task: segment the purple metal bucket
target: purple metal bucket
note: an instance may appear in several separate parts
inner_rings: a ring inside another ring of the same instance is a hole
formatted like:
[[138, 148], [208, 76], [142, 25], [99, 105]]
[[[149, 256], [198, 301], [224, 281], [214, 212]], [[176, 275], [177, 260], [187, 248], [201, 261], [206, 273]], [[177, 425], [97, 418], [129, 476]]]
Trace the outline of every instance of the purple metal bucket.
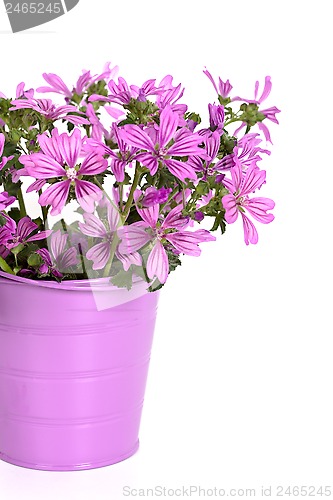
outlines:
[[110, 286], [106, 280], [55, 282], [38, 282], [16, 277], [0, 272], [0, 458], [7, 462], [32, 469], [65, 471], [97, 468], [119, 462], [133, 455], [138, 448], [138, 436], [158, 302], [158, 293], [146, 293], [146, 283], [136, 282], [131, 292]]

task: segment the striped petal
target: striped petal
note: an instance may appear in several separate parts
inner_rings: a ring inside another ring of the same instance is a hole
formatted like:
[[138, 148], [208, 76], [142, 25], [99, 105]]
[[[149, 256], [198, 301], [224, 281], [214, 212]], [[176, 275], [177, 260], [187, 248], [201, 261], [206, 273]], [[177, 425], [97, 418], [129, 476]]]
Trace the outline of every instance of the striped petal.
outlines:
[[62, 233], [61, 230], [56, 230], [58, 231], [53, 232], [51, 239], [50, 246], [51, 252], [54, 258], [57, 259], [64, 251], [67, 242], [68, 236], [68, 235]]
[[95, 208], [94, 203], [99, 200], [103, 197], [103, 193], [99, 187], [92, 183], [87, 181], [79, 180], [75, 180], [75, 191], [77, 200], [80, 205], [85, 211], [89, 213], [93, 213]]
[[38, 179], [46, 179], [56, 177], [63, 177], [66, 173], [65, 169], [54, 159], [42, 154], [37, 153], [30, 156], [33, 163], [26, 163], [25, 166], [28, 173], [31, 177]]
[[68, 197], [71, 181], [69, 180], [59, 182], [48, 187], [42, 194], [39, 198], [39, 205], [44, 206], [51, 205], [52, 209], [50, 213], [52, 215], [56, 215], [60, 214], [65, 205]]
[[222, 204], [226, 211], [225, 214], [225, 218], [226, 222], [230, 224], [235, 222], [237, 220], [238, 216], [238, 212], [239, 212], [235, 196], [231, 194], [222, 197]]
[[82, 233], [88, 236], [101, 238], [105, 238], [107, 235], [107, 231], [104, 225], [100, 219], [93, 214], [89, 213], [85, 213], [83, 216], [85, 223], [79, 222], [79, 226]]
[[79, 175], [94, 175], [99, 174], [103, 172], [107, 169], [108, 165], [108, 162], [101, 156], [94, 153], [90, 153], [84, 160], [78, 172]]
[[95, 270], [104, 269], [107, 264], [110, 257], [110, 243], [108, 242], [103, 242], [94, 246], [88, 251], [86, 255], [87, 259], [92, 260], [93, 262], [93, 269]]
[[179, 121], [179, 117], [177, 113], [173, 112], [170, 106], [168, 104], [163, 110], [160, 115], [160, 124], [158, 134], [158, 139], [159, 147], [161, 148], [167, 145], [174, 136], [175, 132], [176, 132]]
[[123, 140], [128, 144], [137, 147], [141, 149], [145, 149], [149, 151], [154, 151], [154, 145], [151, 139], [148, 134], [137, 125], [126, 125], [119, 129], [119, 134], [122, 140]]
[[266, 224], [271, 222], [275, 219], [273, 214], [268, 214], [267, 211], [273, 209], [275, 205], [274, 201], [268, 198], [260, 197], [248, 199], [245, 205], [244, 203], [244, 208], [249, 212], [254, 219], [262, 223]]
[[152, 238], [143, 228], [132, 225], [128, 226], [124, 226], [118, 229], [117, 233], [122, 242], [119, 245], [119, 252], [126, 255], [133, 253], [140, 249], [148, 243]]
[[254, 225], [246, 215], [242, 212], [241, 211], [242, 221], [243, 221], [244, 239], [244, 240], [247, 246], [248, 245], [250, 244], [248, 243], [255, 244], [258, 242], [258, 234], [256, 229]]
[[82, 142], [81, 133], [79, 129], [75, 129], [71, 135], [64, 133], [59, 136], [59, 149], [63, 159], [69, 167], [74, 168], [76, 165], [82, 146]]
[[166, 282], [169, 272], [169, 264], [167, 255], [165, 250], [162, 244], [159, 240], [156, 240], [152, 250], [149, 255], [147, 262], [147, 274], [150, 279], [157, 277], [161, 284]]
[[174, 160], [168, 159], [170, 160], [164, 160], [164, 163], [170, 172], [176, 177], [183, 181], [185, 181], [185, 179], [191, 179], [195, 180], [197, 178], [195, 170], [188, 164], [184, 162], [182, 162], [178, 160]]

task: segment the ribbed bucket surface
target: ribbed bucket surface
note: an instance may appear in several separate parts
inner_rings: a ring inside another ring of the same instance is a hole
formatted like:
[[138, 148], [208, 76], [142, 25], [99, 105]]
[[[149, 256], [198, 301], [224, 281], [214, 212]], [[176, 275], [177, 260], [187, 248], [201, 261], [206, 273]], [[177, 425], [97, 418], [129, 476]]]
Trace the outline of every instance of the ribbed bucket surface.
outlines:
[[109, 285], [106, 280], [95, 280], [83, 282], [43, 283], [22, 279], [17, 280], [0, 271], [0, 458], [16, 465], [43, 470], [74, 470], [95, 468], [119, 462], [134, 454], [138, 447], [138, 437], [157, 309], [158, 293], [146, 293], [144, 284], [137, 282], [130, 293]]

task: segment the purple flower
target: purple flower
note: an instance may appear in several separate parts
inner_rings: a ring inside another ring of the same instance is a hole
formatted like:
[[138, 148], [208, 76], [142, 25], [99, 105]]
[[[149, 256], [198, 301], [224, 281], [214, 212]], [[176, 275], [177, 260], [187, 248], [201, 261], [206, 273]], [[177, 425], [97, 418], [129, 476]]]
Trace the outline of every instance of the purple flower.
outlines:
[[[260, 107], [261, 103], [269, 97], [272, 87], [271, 78], [270, 76], [266, 76], [263, 90], [261, 95], [258, 99], [259, 81], [256, 81], [255, 86], [254, 99], [250, 100], [237, 96], [232, 100], [236, 100], [246, 102], [250, 104], [256, 104]], [[281, 111], [276, 107], [272, 107], [263, 110], [259, 108], [258, 112], [262, 114], [269, 120], [275, 123], [279, 123], [275, 115]], [[262, 131], [264, 135], [266, 140], [272, 143], [269, 131], [267, 126], [262, 122], [258, 122], [258, 128]], [[235, 130], [234, 135], [236, 135], [240, 130], [246, 126], [246, 123], [242, 123], [242, 125]]]
[[171, 244], [172, 248], [181, 253], [194, 256], [199, 256], [201, 251], [197, 244], [202, 242], [216, 240], [207, 230], [199, 230], [192, 232], [183, 229], [188, 223], [188, 218], [183, 217], [181, 213], [182, 209], [181, 205], [176, 206], [162, 221], [159, 221], [159, 205], [157, 204], [151, 207], [137, 210], [143, 221], [119, 228], [118, 233], [121, 240], [119, 247], [120, 253], [125, 254], [132, 253], [144, 247], [148, 243], [152, 244], [147, 261], [147, 274], [150, 279], [157, 277], [161, 283], [165, 283], [169, 273], [169, 266], [168, 257], [163, 244]]
[[4, 210], [9, 206], [16, 201], [16, 198], [14, 196], [10, 196], [7, 192], [4, 192], [0, 193], [0, 211]]
[[272, 222], [274, 219], [274, 214], [268, 214], [267, 211], [273, 209], [275, 205], [274, 201], [268, 198], [260, 197], [249, 198], [249, 194], [260, 188], [265, 181], [266, 172], [260, 169], [253, 164], [249, 167], [244, 175], [240, 164], [236, 164], [231, 170], [231, 179], [224, 179], [223, 183], [229, 189], [230, 194], [223, 196], [222, 203], [225, 210], [225, 221], [230, 224], [236, 221], [240, 212], [243, 221], [244, 239], [247, 246], [249, 243], [256, 244], [258, 241], [258, 233], [253, 223], [245, 214], [245, 210], [256, 220], [265, 224]]
[[220, 136], [223, 134], [224, 123], [225, 119], [224, 106], [220, 105], [210, 104], [208, 105], [209, 115], [210, 127], [199, 130], [199, 134], [203, 136], [206, 135], [211, 135], [215, 132], [218, 132]]
[[38, 225], [33, 222], [30, 217], [25, 217], [19, 220], [18, 224], [12, 219], [8, 216], [3, 214], [7, 221], [4, 226], [0, 227], [0, 244], [2, 244], [9, 250], [14, 248], [21, 244], [25, 244], [30, 242], [35, 241], [41, 240], [47, 238], [52, 232], [52, 230], [43, 231], [36, 233], [34, 232], [38, 229]]
[[[10, 252], [4, 245], [0, 244], [0, 257], [3, 257], [1, 258], [6, 259], [10, 253]], [[0, 229], [1, 231], [1, 227]]]
[[154, 187], [148, 187], [144, 193], [142, 198], [141, 203], [144, 207], [150, 207], [156, 204], [163, 204], [167, 202], [170, 194], [173, 190], [171, 188], [167, 188], [161, 187], [163, 188], [158, 189]]
[[6, 157], [2, 157], [4, 150], [5, 141], [5, 137], [3, 133], [0, 133], [0, 172], [10, 160], [14, 158], [14, 156]]
[[93, 151], [97, 152], [102, 155], [108, 155], [111, 159], [110, 166], [112, 172], [115, 176], [117, 182], [123, 182], [125, 178], [125, 168], [128, 166], [132, 166], [132, 162], [133, 162], [139, 149], [128, 145], [122, 138], [118, 128], [114, 123], [111, 128], [113, 141], [117, 143], [119, 149], [112, 149], [105, 145], [102, 141], [88, 138], [84, 147], [86, 151], [92, 152]]
[[104, 67], [102, 74], [92, 76], [90, 71], [84, 70], [82, 75], [78, 79], [72, 90], [72, 92], [58, 75], [51, 73], [43, 73], [43, 77], [49, 86], [44, 86], [37, 88], [37, 92], [44, 93], [56, 93], [64, 95], [67, 101], [71, 99], [75, 93], [79, 95], [83, 94], [91, 85], [98, 81], [103, 80], [107, 81], [118, 73], [118, 66], [111, 68], [111, 64], [109, 61]]
[[66, 85], [63, 81], [58, 75], [51, 73], [43, 73], [43, 79], [47, 82], [49, 86], [45, 86], [37, 88], [37, 92], [44, 93], [55, 93], [62, 94], [70, 100], [73, 94]]
[[[91, 248], [89, 250], [86, 255], [86, 258], [93, 261], [93, 269], [97, 270], [105, 268], [110, 258], [111, 252], [111, 246], [120, 221], [119, 213], [113, 205], [109, 202], [107, 205], [107, 226], [98, 218], [93, 214], [83, 214], [85, 223], [79, 223], [79, 227], [84, 235], [102, 240]], [[122, 255], [117, 248], [115, 253], [116, 257], [122, 262], [125, 270], [128, 270], [131, 264], [141, 265], [142, 261], [140, 254], [134, 252], [127, 255]]]
[[156, 87], [155, 85], [156, 79], [150, 79], [143, 83], [141, 87], [139, 89], [139, 87], [135, 85], [131, 85], [130, 88], [132, 92], [133, 97], [137, 99], [139, 101], [145, 102], [146, 101], [148, 96], [153, 95], [159, 95], [163, 92], [163, 88], [161, 87]]
[[203, 72], [209, 79], [213, 85], [215, 90], [216, 90], [217, 94], [224, 98], [224, 99], [228, 97], [233, 87], [232, 86], [229, 81], [223, 82], [219, 76], [218, 83], [218, 87], [214, 80], [210, 72], [206, 69]]
[[183, 117], [187, 110], [187, 105], [183, 104], [179, 104], [178, 101], [182, 98], [185, 89], [181, 87], [181, 84], [174, 86], [173, 83], [173, 77], [170, 75], [166, 75], [161, 81], [158, 88], [163, 88], [163, 92], [162, 92], [157, 95], [156, 104], [161, 110], [168, 106], [170, 106], [172, 110], [178, 114], [180, 118]]
[[220, 135], [218, 131], [216, 131], [209, 134], [204, 135], [202, 139], [204, 143], [205, 147], [204, 151], [205, 153], [205, 157], [203, 161], [203, 155], [199, 156], [195, 155], [189, 159], [189, 164], [198, 172], [202, 173], [202, 179], [206, 181], [208, 177], [213, 176], [217, 172], [222, 172], [230, 169], [235, 163], [233, 157], [235, 155], [228, 155], [222, 159], [213, 164], [213, 162], [216, 158], [219, 150], [220, 144]]
[[89, 97], [89, 102], [99, 101], [116, 103], [121, 105], [125, 105], [129, 104], [131, 100], [134, 95], [131, 89], [124, 78], [120, 77], [118, 79], [118, 85], [114, 80], [110, 80], [109, 85], [108, 83], [109, 92], [108, 96], [104, 96], [95, 94]]
[[250, 133], [243, 136], [238, 142], [234, 149], [233, 159], [236, 164], [240, 164], [243, 170], [246, 170], [249, 166], [253, 164], [256, 166], [258, 161], [262, 160], [261, 153], [264, 153], [270, 155], [271, 153], [269, 150], [263, 149], [258, 145], [263, 141], [258, 134]]
[[34, 94], [34, 90], [32, 89], [25, 90], [25, 84], [26, 83], [22, 82], [21, 83], [17, 85], [16, 92], [16, 97], [17, 99], [22, 97], [27, 98], [33, 98]]
[[12, 101], [11, 104], [15, 106], [11, 108], [10, 107], [10, 111], [21, 109], [32, 109], [37, 112], [46, 117], [48, 120], [53, 121], [60, 119], [64, 119], [71, 123], [75, 125], [79, 125], [84, 124], [88, 125], [90, 124], [89, 120], [81, 116], [71, 115], [67, 113], [75, 113], [82, 114], [75, 106], [71, 105], [66, 105], [58, 107], [55, 106], [50, 99], [41, 99], [25, 98], [23, 99], [17, 99]]
[[73, 247], [66, 249], [66, 246], [68, 235], [63, 233], [59, 230], [52, 233], [50, 244], [50, 251], [44, 248], [36, 251], [42, 258], [44, 262], [39, 269], [40, 274], [50, 274], [57, 278], [62, 278], [64, 272], [66, 272], [69, 268], [78, 264], [78, 257], [76, 248]]
[[[186, 127], [177, 131], [179, 120], [178, 114], [172, 110], [170, 106], [166, 106], [160, 114], [160, 124], [153, 140], [148, 132], [136, 125], [126, 125], [119, 130], [120, 137], [128, 144], [146, 151], [137, 155], [135, 158], [150, 170], [151, 175], [155, 175], [160, 165], [164, 166], [175, 176], [183, 181], [187, 178], [190, 179], [196, 179], [196, 175], [194, 170], [188, 163], [173, 159], [172, 156], [188, 156], [198, 154], [202, 152], [198, 145], [202, 142], [202, 138], [197, 134], [191, 132]], [[172, 139], [174, 141], [172, 145], [168, 145]], [[152, 129], [147, 130], [152, 131]]]
[[88, 103], [86, 107], [86, 115], [88, 118], [92, 126], [91, 129], [91, 138], [95, 141], [100, 141], [107, 133], [107, 131], [103, 125], [98, 117], [92, 104]]
[[94, 209], [94, 202], [100, 200], [103, 194], [100, 188], [88, 181], [82, 179], [82, 176], [92, 176], [104, 172], [108, 166], [106, 161], [100, 153], [92, 153], [84, 154], [83, 161], [78, 159], [82, 156], [83, 150], [83, 143], [80, 130], [75, 129], [71, 135], [64, 133], [59, 136], [58, 129], [53, 129], [51, 138], [46, 133], [38, 136], [39, 144], [41, 148], [42, 152], [21, 156], [20, 161], [24, 166], [29, 175], [38, 179], [57, 179], [57, 182], [48, 187], [39, 198], [39, 202], [41, 206], [52, 205], [51, 215], [58, 215], [66, 204], [71, 186], [74, 187], [76, 197], [78, 202], [85, 211], [93, 213]]

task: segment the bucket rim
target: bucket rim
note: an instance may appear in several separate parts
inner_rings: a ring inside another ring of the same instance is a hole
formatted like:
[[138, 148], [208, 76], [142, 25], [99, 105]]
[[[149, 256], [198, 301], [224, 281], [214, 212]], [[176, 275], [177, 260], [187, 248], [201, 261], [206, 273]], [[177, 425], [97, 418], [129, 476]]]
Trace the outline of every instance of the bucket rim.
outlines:
[[126, 292], [130, 293], [133, 288], [145, 284], [149, 287], [149, 283], [146, 283], [142, 278], [135, 276], [133, 278], [133, 285], [132, 289], [128, 291], [127, 289], [117, 287], [111, 284], [108, 277], [104, 278], [100, 278], [76, 280], [67, 280], [60, 282], [49, 280], [36, 280], [15, 275], [10, 274], [0, 270], [0, 283], [2, 278], [9, 281], [13, 281], [19, 284], [33, 286], [56, 289], [59, 290], [66, 290], [73, 291], [71, 290], [89, 291], [93, 290], [98, 291], [106, 290], [111, 291]]

